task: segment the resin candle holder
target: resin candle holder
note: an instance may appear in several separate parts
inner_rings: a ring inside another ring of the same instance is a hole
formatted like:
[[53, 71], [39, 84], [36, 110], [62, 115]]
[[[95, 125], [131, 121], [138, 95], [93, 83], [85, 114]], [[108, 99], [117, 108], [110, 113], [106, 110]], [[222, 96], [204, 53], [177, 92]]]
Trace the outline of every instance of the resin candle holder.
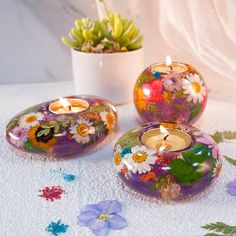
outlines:
[[23, 151], [35, 153], [41, 153], [56, 156], [65, 156], [75, 154], [81, 154], [93, 150], [107, 138], [117, 123], [117, 112], [114, 106], [106, 100], [98, 97], [90, 96], [70, 96], [72, 97], [63, 98], [43, 103], [30, 108], [17, 115], [11, 120], [7, 126], [6, 134], [6, 138], [9, 143], [16, 148]]
[[207, 89], [204, 81], [200, 74], [190, 65], [182, 63], [173, 62], [168, 62], [168, 57], [166, 64], [164, 63], [154, 64], [145, 69], [140, 75], [134, 87], [134, 103], [139, 115], [144, 121], [151, 122], [162, 122], [160, 121], [169, 122], [191, 124], [195, 123], [203, 112], [207, 101]]
[[188, 199], [199, 194], [210, 187], [219, 174], [222, 166], [219, 150], [213, 139], [205, 133], [191, 126], [169, 123], [162, 123], [161, 125], [156, 123], [149, 123], [139, 128], [131, 130], [122, 136], [117, 142], [114, 149], [114, 163], [118, 175], [127, 186], [135, 191], [145, 195], [164, 200], [177, 200]]

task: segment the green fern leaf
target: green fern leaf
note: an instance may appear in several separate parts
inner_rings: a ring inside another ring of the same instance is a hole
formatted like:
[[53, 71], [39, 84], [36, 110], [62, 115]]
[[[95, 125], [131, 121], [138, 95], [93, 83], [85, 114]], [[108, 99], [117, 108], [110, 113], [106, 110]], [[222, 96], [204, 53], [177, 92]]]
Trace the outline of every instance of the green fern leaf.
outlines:
[[211, 135], [211, 136], [217, 144], [224, 142], [223, 141], [223, 134], [220, 132], [216, 131], [215, 134]]
[[223, 134], [225, 139], [230, 139], [228, 140], [232, 139], [236, 139], [236, 132], [234, 131], [224, 131]]
[[236, 166], [236, 159], [233, 159], [229, 157], [224, 155], [224, 158], [231, 164]]
[[[204, 229], [217, 232], [222, 233], [224, 234], [221, 236], [236, 236], [236, 226], [230, 226], [222, 222], [217, 222], [215, 223], [208, 224], [204, 226], [201, 227]], [[211, 235], [214, 236], [218, 236], [218, 234], [211, 233], [210, 235], [209, 233], [206, 235], [211, 236]]]

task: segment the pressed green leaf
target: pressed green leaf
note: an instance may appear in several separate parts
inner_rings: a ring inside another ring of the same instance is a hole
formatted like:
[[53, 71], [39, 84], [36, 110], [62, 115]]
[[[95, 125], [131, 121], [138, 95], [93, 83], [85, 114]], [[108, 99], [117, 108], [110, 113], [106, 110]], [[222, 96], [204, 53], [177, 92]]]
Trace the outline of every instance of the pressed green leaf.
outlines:
[[60, 125], [65, 128], [67, 127], [67, 123], [65, 122]]
[[197, 182], [202, 176], [203, 175], [202, 173], [197, 171], [188, 164], [185, 160], [179, 159], [174, 159], [171, 163], [171, 173], [175, 178], [178, 182], [188, 185], [189, 184], [193, 184]]
[[174, 109], [179, 110], [181, 110], [183, 108], [182, 105], [178, 104], [174, 104], [172, 105]]
[[158, 108], [156, 103], [148, 103], [147, 109], [151, 112], [153, 113], [157, 113], [158, 112]]
[[46, 136], [50, 133], [50, 129], [45, 129], [44, 132], [45, 137]]
[[229, 157], [224, 155], [224, 158], [231, 164], [236, 166], [236, 159], [233, 159]]
[[17, 124], [18, 123], [18, 119], [16, 118], [14, 118], [8, 123], [6, 128], [8, 129], [6, 130], [14, 128]]
[[49, 122], [50, 124], [50, 126], [54, 126], [57, 125], [57, 121], [53, 120]]
[[127, 148], [132, 148], [132, 147], [140, 144], [140, 143], [137, 137], [137, 132], [129, 131], [131, 132], [129, 132], [124, 135], [118, 140], [118, 144], [120, 145], [122, 149]]
[[150, 191], [151, 190], [153, 191], [157, 189], [160, 190], [162, 188], [166, 188], [168, 185], [168, 181], [166, 177], [167, 176], [163, 176], [163, 177], [158, 178], [154, 181], [152, 183], [150, 187]]
[[150, 75], [143, 73], [139, 76], [138, 80], [137, 80], [140, 86], [144, 84], [145, 83], [149, 82], [151, 79], [150, 80]]
[[91, 112], [99, 112], [106, 111], [107, 110], [107, 106], [105, 105], [101, 105], [103, 104], [99, 105], [91, 106], [90, 109]]
[[193, 120], [198, 113], [200, 112], [202, 105], [202, 103], [197, 103], [194, 107], [191, 113], [188, 122], [189, 120], [189, 122]]
[[32, 152], [36, 152], [40, 153], [45, 152], [45, 151], [41, 149], [34, 146], [33, 145], [31, 140], [29, 138], [24, 144], [24, 149], [27, 151]]
[[183, 98], [185, 96], [183, 92], [183, 89], [180, 90], [175, 93], [176, 98]]
[[50, 126], [42, 125], [41, 124], [41, 128], [45, 129], [50, 128]]
[[45, 130], [44, 129], [42, 130], [37, 133], [37, 137], [42, 137], [40, 136], [44, 135]]
[[60, 129], [60, 125], [56, 125], [54, 128], [54, 133], [57, 133], [55, 134], [59, 133]]
[[60, 122], [64, 122], [65, 119], [62, 117], [58, 117], [56, 120]]

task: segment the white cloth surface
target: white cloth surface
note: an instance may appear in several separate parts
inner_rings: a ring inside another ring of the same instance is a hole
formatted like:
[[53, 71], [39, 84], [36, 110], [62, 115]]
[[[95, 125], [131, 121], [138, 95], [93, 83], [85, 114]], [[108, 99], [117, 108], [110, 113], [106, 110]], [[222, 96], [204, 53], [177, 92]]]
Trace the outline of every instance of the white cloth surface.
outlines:
[[[203, 235], [205, 231], [200, 226], [217, 221], [222, 221], [228, 224], [235, 225], [236, 213], [236, 199], [226, 192], [226, 184], [236, 177], [236, 167], [224, 161], [221, 175], [210, 193], [192, 201], [176, 203], [163, 203], [133, 194], [124, 189], [117, 179], [113, 165], [112, 149], [118, 137], [138, 124], [138, 119], [133, 105], [127, 105], [119, 108], [119, 127], [111, 142], [102, 149], [89, 155], [59, 160], [52, 160], [34, 155], [17, 152], [6, 143], [5, 136], [5, 127], [10, 118], [27, 107], [56, 97], [73, 94], [72, 89], [72, 84], [68, 83], [53, 84], [11, 85], [0, 86], [0, 125], [1, 129], [0, 142], [0, 217], [1, 236], [24, 236], [33, 235], [38, 236], [51, 235], [44, 230], [50, 222], [61, 219], [63, 223], [69, 225], [68, 231], [63, 235], [74, 236], [78, 235], [85, 236], [93, 235], [88, 228], [76, 225], [77, 217], [84, 206], [91, 203], [96, 203], [102, 200], [117, 199], [123, 204], [122, 216], [128, 221], [128, 227], [120, 231], [113, 231], [108, 235], [131, 236], [151, 236], [155, 235], [162, 236], [170, 235], [177, 236], [198, 236]], [[209, 133], [214, 133], [215, 131], [236, 130], [236, 107], [234, 103], [225, 102], [214, 100], [209, 100], [206, 110], [199, 124], [200, 128]], [[38, 189], [59, 185], [68, 193], [62, 195], [62, 199], [50, 202], [38, 196]], [[51, 177], [50, 170], [61, 168], [66, 172], [77, 175], [77, 180], [70, 182], [66, 182], [60, 177]], [[236, 141], [231, 141], [220, 144], [221, 153], [235, 158], [236, 148]]]

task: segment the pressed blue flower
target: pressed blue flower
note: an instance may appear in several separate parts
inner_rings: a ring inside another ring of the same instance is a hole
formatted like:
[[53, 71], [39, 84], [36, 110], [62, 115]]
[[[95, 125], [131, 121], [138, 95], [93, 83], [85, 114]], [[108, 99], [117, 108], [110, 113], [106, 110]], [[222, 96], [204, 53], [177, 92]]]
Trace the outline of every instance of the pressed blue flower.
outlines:
[[121, 156], [124, 157], [127, 153], [131, 153], [131, 148], [126, 148], [121, 151]]
[[68, 182], [70, 182], [74, 180], [75, 180], [75, 178], [76, 176], [72, 174], [63, 173], [62, 175], [64, 180]]
[[230, 195], [235, 196], [236, 196], [236, 179], [234, 179], [234, 180], [228, 183], [226, 187], [227, 187], [227, 191]]
[[50, 235], [57, 236], [62, 233], [66, 233], [67, 229], [68, 229], [69, 225], [64, 225], [66, 224], [61, 223], [61, 219], [56, 222], [53, 222], [53, 221], [49, 224], [45, 230], [50, 233], [52, 234]]
[[116, 200], [105, 200], [107, 201], [102, 201], [97, 204], [92, 204], [88, 205], [83, 209], [78, 217], [78, 223], [84, 226], [86, 226], [90, 228], [96, 236], [104, 236], [108, 235], [110, 229], [117, 230], [123, 229], [124, 228], [128, 226], [127, 222], [123, 217], [118, 214], [122, 211], [122, 207], [120, 203]]
[[153, 77], [156, 79], [160, 77], [161, 73], [157, 71], [156, 71], [152, 73]]

